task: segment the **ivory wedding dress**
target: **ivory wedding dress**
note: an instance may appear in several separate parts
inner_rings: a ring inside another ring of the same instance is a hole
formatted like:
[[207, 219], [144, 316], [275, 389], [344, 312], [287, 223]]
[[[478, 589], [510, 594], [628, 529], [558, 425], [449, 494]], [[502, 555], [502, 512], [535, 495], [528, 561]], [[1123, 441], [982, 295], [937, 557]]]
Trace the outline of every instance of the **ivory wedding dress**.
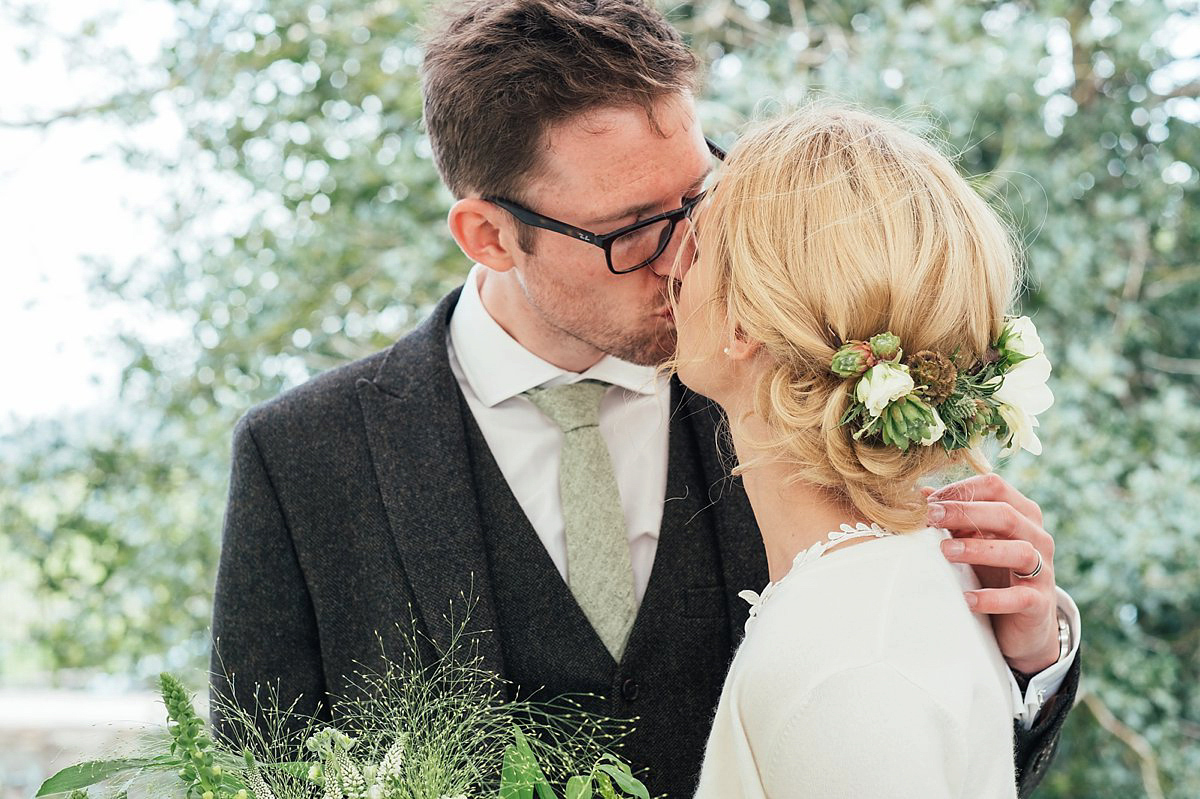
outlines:
[[[706, 750], [696, 799], [836, 799], [843, 796], [858, 799], [1010, 799], [1017, 796], [1013, 752], [1012, 690], [1007, 666], [997, 646], [988, 617], [971, 613], [961, 592], [980, 587], [970, 567], [946, 561], [939, 545], [950, 533], [932, 528], [901, 535], [863, 524], [845, 527], [797, 556], [789, 573], [760, 594], [742, 592], [752, 605], [744, 639], [731, 664]], [[878, 538], [835, 550], [838, 544], [860, 538]]]

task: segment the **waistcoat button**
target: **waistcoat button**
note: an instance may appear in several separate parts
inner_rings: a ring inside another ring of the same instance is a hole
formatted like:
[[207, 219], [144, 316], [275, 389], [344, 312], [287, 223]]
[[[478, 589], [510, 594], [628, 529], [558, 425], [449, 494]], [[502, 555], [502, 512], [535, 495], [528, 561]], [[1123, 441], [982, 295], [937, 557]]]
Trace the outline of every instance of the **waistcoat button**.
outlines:
[[638, 682], [632, 678], [627, 678], [622, 685], [622, 696], [628, 701], [636, 700], [639, 694], [640, 687]]

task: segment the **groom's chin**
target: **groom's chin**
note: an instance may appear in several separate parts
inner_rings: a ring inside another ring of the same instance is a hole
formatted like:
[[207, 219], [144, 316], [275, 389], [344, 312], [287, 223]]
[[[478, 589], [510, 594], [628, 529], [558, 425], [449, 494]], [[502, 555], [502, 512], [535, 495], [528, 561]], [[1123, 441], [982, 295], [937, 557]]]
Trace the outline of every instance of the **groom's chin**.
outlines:
[[611, 352], [617, 357], [640, 366], [646, 366], [660, 368], [670, 368], [676, 351], [677, 336], [673, 320], [662, 319], [652, 333], [639, 342], [632, 342], [621, 352]]

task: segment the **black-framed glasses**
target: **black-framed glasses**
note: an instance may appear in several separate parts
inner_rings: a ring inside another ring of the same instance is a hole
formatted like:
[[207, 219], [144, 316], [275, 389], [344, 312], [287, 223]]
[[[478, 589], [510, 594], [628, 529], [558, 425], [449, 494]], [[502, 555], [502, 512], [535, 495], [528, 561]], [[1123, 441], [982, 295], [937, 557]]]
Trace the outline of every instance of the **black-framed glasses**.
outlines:
[[[607, 233], [598, 234], [540, 214], [511, 201], [493, 196], [486, 196], [482, 198], [504, 209], [524, 224], [562, 234], [604, 249], [608, 269], [615, 274], [626, 274], [645, 267], [662, 255], [672, 238], [678, 223], [685, 218], [689, 218], [708, 190], [703, 190], [687, 200], [679, 208], [641, 220]], [[706, 137], [706, 144], [714, 157], [723, 162], [727, 152]]]

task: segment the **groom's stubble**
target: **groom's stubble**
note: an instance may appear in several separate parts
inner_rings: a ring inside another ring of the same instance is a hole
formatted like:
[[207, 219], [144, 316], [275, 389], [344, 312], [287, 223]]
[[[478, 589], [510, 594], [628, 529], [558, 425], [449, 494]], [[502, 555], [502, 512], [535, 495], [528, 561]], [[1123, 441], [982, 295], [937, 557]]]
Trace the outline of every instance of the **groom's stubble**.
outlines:
[[[673, 316], [662, 314], [663, 309], [670, 307], [668, 291], [678, 291], [678, 281], [655, 275], [653, 279], [660, 284], [645, 307], [628, 309], [633, 313], [621, 316], [635, 321], [627, 325], [620, 324], [604, 305], [604, 298], [595, 296], [590, 286], [546, 277], [543, 270], [556, 269], [562, 265], [529, 263], [525, 271], [535, 279], [521, 279], [520, 283], [527, 302], [547, 326], [594, 349], [622, 360], [642, 366], [661, 366], [674, 356], [677, 340], [677, 334]], [[612, 276], [613, 280], [646, 280], [654, 274], [647, 268], [636, 273]]]

